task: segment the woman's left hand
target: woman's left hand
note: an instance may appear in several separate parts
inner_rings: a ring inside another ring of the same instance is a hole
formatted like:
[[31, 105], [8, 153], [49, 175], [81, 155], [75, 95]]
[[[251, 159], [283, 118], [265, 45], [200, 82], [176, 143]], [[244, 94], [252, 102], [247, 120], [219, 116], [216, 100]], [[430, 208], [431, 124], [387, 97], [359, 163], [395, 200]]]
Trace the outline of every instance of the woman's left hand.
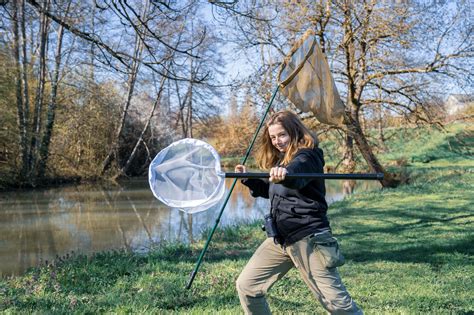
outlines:
[[269, 181], [275, 183], [276, 183], [280, 182], [284, 180], [287, 173], [287, 172], [286, 168], [282, 167], [272, 167], [269, 174], [270, 176]]

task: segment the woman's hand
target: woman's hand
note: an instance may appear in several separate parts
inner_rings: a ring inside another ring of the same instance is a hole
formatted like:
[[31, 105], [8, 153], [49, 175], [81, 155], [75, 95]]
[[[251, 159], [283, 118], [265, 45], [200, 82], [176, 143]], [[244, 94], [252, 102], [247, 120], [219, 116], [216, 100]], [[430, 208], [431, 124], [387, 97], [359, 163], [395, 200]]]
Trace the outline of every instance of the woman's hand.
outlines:
[[270, 176], [269, 181], [275, 183], [276, 183], [280, 182], [284, 180], [287, 173], [287, 169], [283, 167], [272, 167], [269, 174]]
[[235, 168], [235, 172], [238, 173], [245, 173], [246, 171], [246, 167], [243, 165], [236, 165]]

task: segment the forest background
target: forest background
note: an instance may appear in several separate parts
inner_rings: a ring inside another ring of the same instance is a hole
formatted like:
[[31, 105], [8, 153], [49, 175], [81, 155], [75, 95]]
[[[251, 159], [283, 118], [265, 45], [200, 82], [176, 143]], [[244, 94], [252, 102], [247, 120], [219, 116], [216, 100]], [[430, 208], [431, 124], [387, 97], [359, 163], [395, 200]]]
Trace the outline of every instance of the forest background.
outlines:
[[301, 113], [279, 95], [273, 109], [290, 108], [300, 113], [307, 125], [316, 131], [321, 141], [331, 139], [335, 144], [329, 155], [329, 170], [344, 172], [360, 170], [386, 173], [384, 186], [396, 186], [402, 179], [399, 174], [391, 174], [376, 156], [388, 148], [383, 144], [398, 126], [434, 125], [441, 128], [452, 120], [472, 120], [472, 108], [449, 118], [443, 105], [450, 94], [473, 95], [473, 64], [474, 49], [471, 1], [283, 1], [216, 1], [184, 0], [180, 1], [66, 0], [2, 0], [0, 6], [0, 188], [30, 187], [64, 181], [106, 179], [144, 175], [151, 160], [159, 150], [177, 139], [188, 137], [205, 139], [217, 149], [221, 156], [234, 157], [243, 155], [275, 87], [279, 66], [295, 41], [308, 29], [313, 29], [323, 52], [327, 57], [346, 109], [346, 125], [337, 127], [319, 124], [311, 114]]

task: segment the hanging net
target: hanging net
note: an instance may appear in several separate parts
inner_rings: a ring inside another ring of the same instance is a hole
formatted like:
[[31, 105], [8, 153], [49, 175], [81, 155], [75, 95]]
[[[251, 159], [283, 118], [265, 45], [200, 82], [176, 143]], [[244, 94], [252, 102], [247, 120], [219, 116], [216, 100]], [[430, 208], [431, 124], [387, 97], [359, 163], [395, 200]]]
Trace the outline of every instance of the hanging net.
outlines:
[[340, 97], [330, 71], [329, 66], [325, 57], [318, 45], [313, 30], [308, 30], [294, 45], [282, 64], [278, 78], [280, 85], [280, 91], [299, 109], [304, 112], [312, 112], [318, 120], [322, 123], [334, 125], [342, 125], [344, 118], [344, 105]]
[[225, 193], [225, 174], [221, 172], [220, 160], [219, 156], [212, 146], [201, 140], [187, 138], [173, 143], [158, 153], [149, 166], [149, 181], [150, 187], [155, 197], [170, 207], [176, 208], [188, 213], [193, 213], [206, 210], [220, 201]]

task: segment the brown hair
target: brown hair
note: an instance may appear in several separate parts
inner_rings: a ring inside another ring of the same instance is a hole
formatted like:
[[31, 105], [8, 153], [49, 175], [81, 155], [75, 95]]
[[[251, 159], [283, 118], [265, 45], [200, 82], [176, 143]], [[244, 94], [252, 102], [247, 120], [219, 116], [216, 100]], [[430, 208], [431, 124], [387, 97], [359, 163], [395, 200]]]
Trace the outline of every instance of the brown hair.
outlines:
[[[275, 166], [279, 160], [281, 165], [287, 165], [291, 160], [299, 149], [304, 148], [315, 148], [318, 144], [316, 137], [310, 132], [295, 113], [287, 110], [282, 110], [271, 115], [264, 127], [262, 135], [260, 138], [260, 145], [256, 155], [256, 161], [258, 166], [263, 169], [269, 169]], [[280, 124], [288, 133], [290, 137], [290, 142], [282, 159], [281, 153], [274, 147], [270, 138], [268, 129], [270, 125]]]

